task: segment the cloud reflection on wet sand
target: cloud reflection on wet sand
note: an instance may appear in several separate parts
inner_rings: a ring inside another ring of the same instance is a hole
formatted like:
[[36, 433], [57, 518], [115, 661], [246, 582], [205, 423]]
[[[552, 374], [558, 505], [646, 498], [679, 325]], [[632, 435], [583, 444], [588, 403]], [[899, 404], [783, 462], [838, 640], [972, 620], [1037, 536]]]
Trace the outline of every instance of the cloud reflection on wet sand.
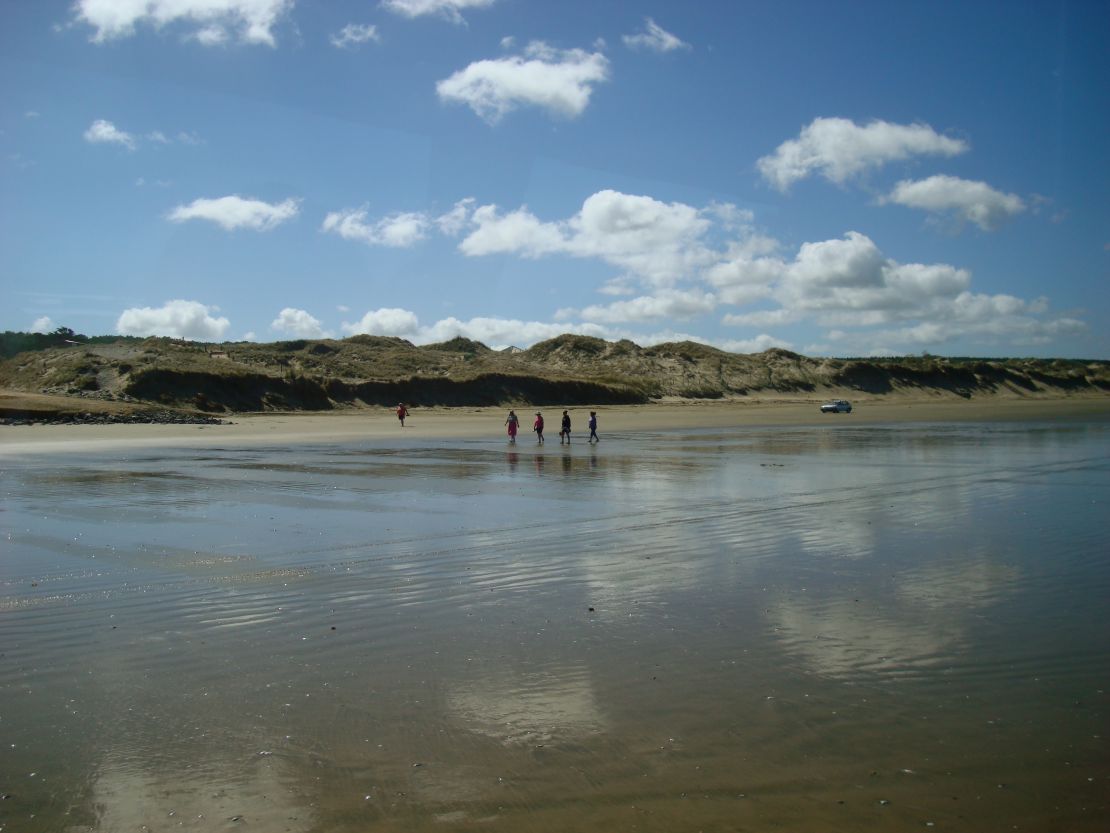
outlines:
[[[1093, 741], [1095, 714], [1068, 705], [1091, 698], [1110, 654], [1110, 633], [1092, 627], [1108, 581], [1100, 518], [1089, 503], [1110, 483], [1105, 429], [900, 428], [711, 431], [607, 437], [604, 447], [506, 451], [500, 443], [361, 445], [239, 450], [16, 460], [3, 470], [6, 573], [0, 584], [5, 669], [0, 708], [11, 738], [0, 772], [36, 772], [0, 807], [19, 829], [124, 829], [176, 819], [243, 819], [259, 829], [434, 829], [480, 822], [489, 829], [567, 829], [568, 823], [667, 830], [726, 822], [809, 830], [861, 795], [882, 819], [856, 807], [842, 820], [859, 829], [951, 819], [952, 794], [977, 795], [982, 781], [1031, 783], [1059, 804], [1081, 806], [1082, 788], [1054, 777], [1055, 756], [1035, 750], [1071, 745], [1070, 761], [1099, 779], [1110, 775]], [[964, 824], [990, 819], [1060, 830], [1060, 819], [1017, 794], [1000, 790], [978, 805], [960, 804]], [[1063, 826], [1096, 829], [1075, 810]], [[905, 768], [934, 774], [887, 779]]]

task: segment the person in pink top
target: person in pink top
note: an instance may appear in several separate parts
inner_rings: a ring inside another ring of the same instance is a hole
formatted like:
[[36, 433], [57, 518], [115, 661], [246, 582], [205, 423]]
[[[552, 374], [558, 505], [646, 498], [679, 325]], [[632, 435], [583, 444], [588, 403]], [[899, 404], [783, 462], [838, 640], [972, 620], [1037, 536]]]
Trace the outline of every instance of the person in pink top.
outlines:
[[537, 434], [538, 440], [538, 444], [544, 443], [544, 438], [543, 434], [544, 426], [544, 419], [541, 412], [536, 412], [533, 428], [534, 432]]
[[507, 426], [507, 431], [509, 438], [509, 442], [515, 444], [519, 425], [519, 419], [513, 410], [510, 410], [507, 418], [505, 422]]

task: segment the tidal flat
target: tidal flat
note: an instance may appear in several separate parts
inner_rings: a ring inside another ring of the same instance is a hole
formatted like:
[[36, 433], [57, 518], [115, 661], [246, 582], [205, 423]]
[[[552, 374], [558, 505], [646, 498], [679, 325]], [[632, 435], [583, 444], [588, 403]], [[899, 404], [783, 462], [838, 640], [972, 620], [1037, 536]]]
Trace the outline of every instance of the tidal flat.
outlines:
[[7, 831], [529, 831], [942, 830], [1105, 831], [1110, 824], [1107, 688], [1110, 684], [1110, 420], [1067, 422], [854, 424], [606, 433], [597, 445], [492, 438], [377, 439], [176, 448], [124, 447], [6, 455], [0, 462], [0, 830]]

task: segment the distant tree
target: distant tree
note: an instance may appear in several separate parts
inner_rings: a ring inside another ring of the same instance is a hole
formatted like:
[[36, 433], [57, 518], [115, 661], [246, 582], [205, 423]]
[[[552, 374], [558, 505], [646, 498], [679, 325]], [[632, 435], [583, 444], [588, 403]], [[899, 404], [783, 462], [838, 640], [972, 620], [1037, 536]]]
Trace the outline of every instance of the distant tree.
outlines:
[[89, 337], [76, 333], [68, 327], [58, 327], [49, 334], [6, 331], [0, 335], [0, 357], [9, 358], [21, 352], [44, 350], [52, 347], [65, 346], [70, 342], [87, 342]]

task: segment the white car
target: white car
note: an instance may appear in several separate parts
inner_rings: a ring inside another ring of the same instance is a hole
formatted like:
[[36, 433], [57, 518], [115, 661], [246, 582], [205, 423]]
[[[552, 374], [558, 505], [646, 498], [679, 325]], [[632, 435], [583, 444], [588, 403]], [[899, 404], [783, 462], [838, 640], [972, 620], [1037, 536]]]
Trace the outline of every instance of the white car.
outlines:
[[846, 400], [839, 399], [830, 401], [821, 405], [819, 410], [823, 413], [850, 413], [852, 410], [852, 404]]

